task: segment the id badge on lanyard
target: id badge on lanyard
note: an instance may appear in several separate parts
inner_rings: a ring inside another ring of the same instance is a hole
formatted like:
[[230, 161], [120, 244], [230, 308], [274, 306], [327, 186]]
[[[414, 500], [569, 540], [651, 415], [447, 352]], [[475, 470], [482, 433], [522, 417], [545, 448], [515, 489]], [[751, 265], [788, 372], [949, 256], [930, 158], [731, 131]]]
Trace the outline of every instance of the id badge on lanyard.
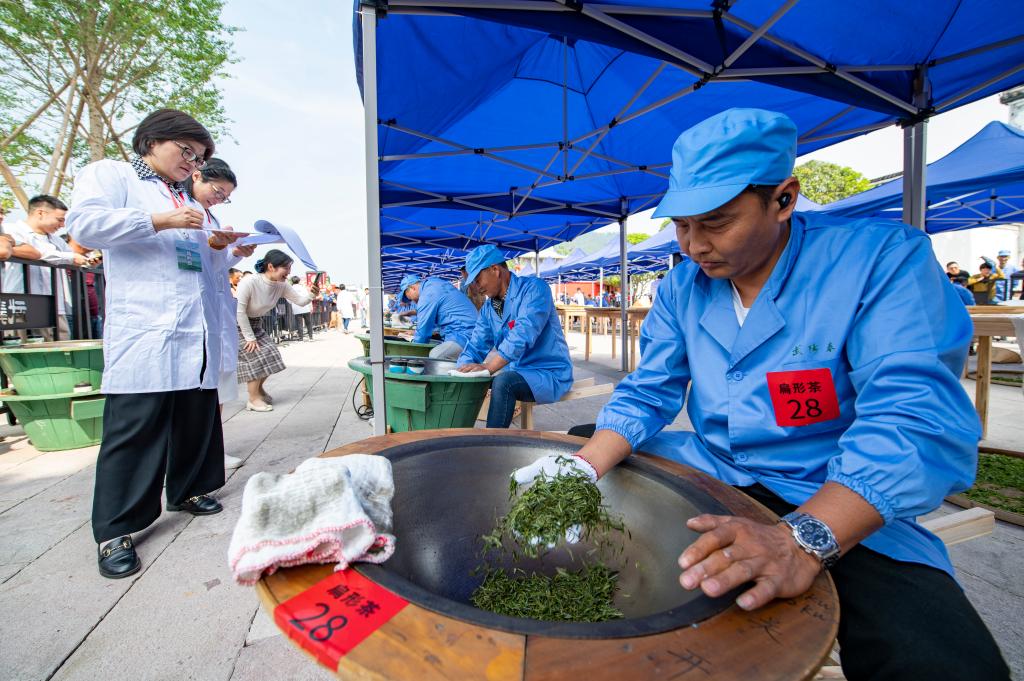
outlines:
[[[187, 271], [201, 272], [203, 268], [200, 247], [199, 243], [190, 239], [188, 235], [188, 230], [179, 230], [182, 238], [175, 239], [175, 247], [178, 269]], [[184, 197], [179, 195], [174, 189], [168, 187], [174, 208], [179, 208], [185, 205]]]

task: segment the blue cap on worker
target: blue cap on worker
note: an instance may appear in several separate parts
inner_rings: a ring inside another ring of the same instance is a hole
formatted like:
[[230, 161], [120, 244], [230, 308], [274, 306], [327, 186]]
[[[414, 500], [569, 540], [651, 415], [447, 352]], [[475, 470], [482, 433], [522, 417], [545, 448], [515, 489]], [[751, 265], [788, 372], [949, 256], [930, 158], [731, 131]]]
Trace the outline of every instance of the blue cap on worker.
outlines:
[[683, 132], [674, 143], [669, 188], [653, 215], [654, 218], [695, 216], [716, 209], [734, 198], [750, 185], [778, 185], [792, 175], [797, 151], [797, 129], [792, 120], [784, 114], [760, 109], [732, 108], [706, 119]]
[[409, 302], [409, 300], [405, 294], [408, 288], [420, 282], [420, 277], [414, 274], [406, 274], [400, 282], [399, 292], [400, 290], [400, 297], [402, 302]]
[[1004, 249], [1005, 250], [1000, 250], [997, 255], [999, 257], [1010, 257], [1012, 253], [1008, 250]]
[[505, 256], [494, 244], [486, 244], [476, 248], [469, 253], [465, 262], [465, 268], [467, 272], [466, 286], [470, 286], [480, 272], [487, 267], [507, 261]]

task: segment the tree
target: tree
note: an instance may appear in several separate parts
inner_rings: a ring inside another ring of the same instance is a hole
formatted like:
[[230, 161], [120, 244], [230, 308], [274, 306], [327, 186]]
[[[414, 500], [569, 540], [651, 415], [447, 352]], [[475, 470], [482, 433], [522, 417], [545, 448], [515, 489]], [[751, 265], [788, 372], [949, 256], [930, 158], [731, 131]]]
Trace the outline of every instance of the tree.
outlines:
[[[653, 273], [632, 273], [628, 276], [630, 299], [634, 301], [647, 290], [650, 283], [657, 275]], [[633, 245], [639, 243], [647, 239], [650, 235], [642, 233], [626, 234], [628, 244]], [[610, 286], [619, 289], [621, 288], [621, 279], [619, 275], [612, 275], [603, 279], [605, 286]]]
[[226, 75], [224, 70], [232, 61], [230, 38], [235, 29], [220, 22], [223, 0], [0, 0], [0, 173], [14, 199], [27, 208], [26, 183], [42, 192], [58, 195], [69, 183], [75, 165], [110, 157], [129, 159], [131, 133], [147, 112], [168, 106], [190, 112], [216, 135], [228, 125], [216, 81]]
[[819, 161], [810, 161], [795, 168], [794, 174], [800, 182], [802, 194], [811, 200], [821, 204], [827, 204], [866, 190], [872, 186], [869, 180], [854, 169], [836, 164]]

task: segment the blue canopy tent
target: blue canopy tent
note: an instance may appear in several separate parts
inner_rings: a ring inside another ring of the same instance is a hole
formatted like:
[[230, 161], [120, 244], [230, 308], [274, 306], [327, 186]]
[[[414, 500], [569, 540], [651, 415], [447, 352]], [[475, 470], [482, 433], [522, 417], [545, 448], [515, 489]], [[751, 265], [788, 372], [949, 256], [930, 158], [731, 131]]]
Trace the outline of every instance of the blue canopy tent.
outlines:
[[[992, 122], [950, 153], [927, 166], [927, 185], [925, 194], [927, 200], [926, 231], [933, 233], [1024, 221], [1024, 131], [999, 122]], [[868, 216], [901, 219], [900, 207], [903, 191], [903, 178], [898, 178], [867, 191], [818, 208], [830, 214], [853, 217]]]
[[[455, 227], [467, 222], [452, 215], [462, 211], [478, 222], [548, 215], [555, 223], [618, 219], [653, 206], [666, 188], [672, 141], [683, 128], [740, 102], [789, 113], [800, 130], [800, 153], [898, 122], [905, 125], [909, 220], [921, 225], [924, 197], [913, 193], [922, 186], [924, 121], [928, 116], [1018, 84], [1024, 67], [1024, 17], [1010, 0], [917, 0], [900, 3], [872, 0], [855, 3], [799, 3], [795, 0], [745, 0], [739, 3], [685, 0], [561, 0], [363, 0], [356, 28], [357, 69], [365, 104], [370, 269], [371, 285], [380, 277], [380, 246], [400, 229], [408, 240], [450, 229], [472, 241], [490, 241], [515, 250], [531, 250], [528, 235]], [[624, 229], [620, 231], [621, 267], [628, 272]], [[383, 376], [375, 363], [374, 389], [383, 391]], [[455, 248], [455, 243], [429, 243], [428, 247]], [[382, 348], [371, 352], [374, 363], [382, 360]], [[410, 233], [408, 226], [435, 228]]]

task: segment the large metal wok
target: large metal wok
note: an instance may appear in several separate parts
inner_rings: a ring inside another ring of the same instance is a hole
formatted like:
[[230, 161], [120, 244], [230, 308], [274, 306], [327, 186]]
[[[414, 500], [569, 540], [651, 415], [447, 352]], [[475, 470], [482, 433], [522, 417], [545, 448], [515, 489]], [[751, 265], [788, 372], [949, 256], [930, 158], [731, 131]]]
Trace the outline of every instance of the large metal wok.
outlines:
[[[515, 435], [480, 435], [444, 437], [396, 446], [379, 452], [392, 461], [396, 490], [393, 505], [397, 549], [393, 557], [382, 566], [362, 565], [357, 568], [375, 581], [412, 602], [445, 615], [505, 631], [573, 638], [610, 638], [644, 635], [667, 631], [699, 622], [729, 607], [737, 593], [715, 599], [679, 587], [677, 559], [682, 550], [698, 537], [684, 526], [687, 519], [701, 513], [728, 513], [727, 509], [705, 491], [639, 457], [631, 457], [598, 483], [610, 509], [623, 516], [632, 538], [625, 542], [626, 564], [621, 573], [616, 605], [626, 615], [625, 619], [599, 623], [544, 622], [507, 617], [479, 610], [469, 600], [481, 577], [472, 573], [480, 563], [480, 537], [493, 529], [496, 518], [509, 510], [508, 489], [510, 471], [546, 454], [575, 452], [575, 445]], [[553, 571], [556, 566], [579, 567], [564, 548], [551, 553], [543, 563], [523, 563], [519, 566]], [[577, 559], [590, 547], [580, 544], [572, 550]]]

